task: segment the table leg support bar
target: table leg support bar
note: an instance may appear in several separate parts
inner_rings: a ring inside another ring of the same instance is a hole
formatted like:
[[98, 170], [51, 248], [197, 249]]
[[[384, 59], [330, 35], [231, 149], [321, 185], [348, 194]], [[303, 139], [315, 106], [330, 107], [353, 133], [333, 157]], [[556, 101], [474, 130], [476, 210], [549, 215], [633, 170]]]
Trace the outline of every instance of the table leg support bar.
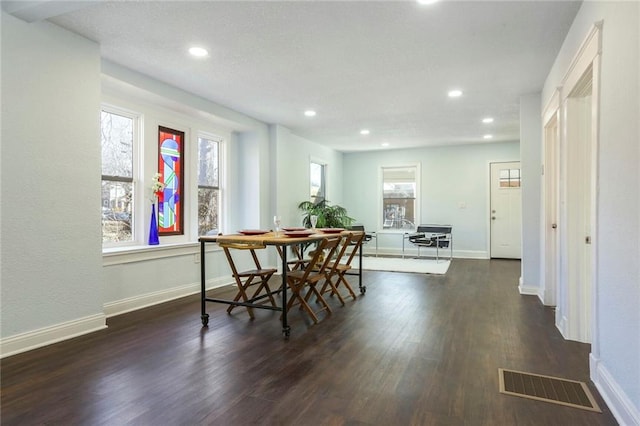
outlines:
[[205, 267], [205, 242], [201, 240], [200, 245], [200, 249], [201, 281], [201, 319], [203, 326], [208, 326], [209, 316], [206, 312], [206, 290]]
[[288, 267], [287, 260], [287, 247], [283, 247], [282, 254], [282, 294], [282, 332], [286, 340], [290, 337], [290, 333], [291, 329], [288, 324], [287, 313], [287, 271]]
[[[362, 286], [362, 274], [363, 252], [363, 238], [360, 242], [359, 253], [359, 278], [358, 276], [359, 284], [359, 289], [361, 294], [365, 294], [366, 292], [366, 286]], [[377, 255], [377, 238], [376, 240], [376, 257]]]

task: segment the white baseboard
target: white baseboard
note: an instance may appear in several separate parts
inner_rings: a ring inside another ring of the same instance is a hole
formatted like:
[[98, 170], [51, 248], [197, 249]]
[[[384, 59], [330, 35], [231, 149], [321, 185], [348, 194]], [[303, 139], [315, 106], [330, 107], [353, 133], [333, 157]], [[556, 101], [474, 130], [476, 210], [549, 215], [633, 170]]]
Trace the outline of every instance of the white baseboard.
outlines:
[[567, 334], [567, 325], [568, 321], [566, 317], [567, 316], [562, 315], [559, 309], [556, 309], [556, 327], [559, 331], [565, 340], [567, 340], [568, 339]]
[[453, 258], [478, 259], [490, 259], [489, 253], [485, 251], [463, 250], [453, 250]]
[[619, 424], [623, 426], [640, 426], [640, 408], [634, 406], [632, 402], [601, 362], [590, 354], [590, 370], [591, 378], [609, 408]]
[[[185, 285], [155, 292], [140, 295], [104, 304], [103, 309], [107, 318], [166, 302], [200, 292], [201, 283], [193, 283]], [[231, 284], [230, 277], [221, 277], [214, 280], [208, 280], [206, 286], [208, 290]]]
[[2, 358], [24, 352], [76, 337], [107, 328], [105, 314], [97, 314], [24, 333], [5, 338], [0, 341], [0, 358]]
[[521, 295], [530, 295], [537, 296], [540, 298], [539, 294], [540, 290], [539, 286], [527, 285], [523, 283], [522, 277], [520, 277], [519, 282], [518, 288]]
[[[93, 332], [107, 328], [106, 323], [106, 318], [158, 304], [200, 292], [200, 283], [194, 283], [169, 289], [137, 296], [104, 304], [103, 308], [104, 313], [78, 319], [9, 337], [0, 340], [0, 358], [7, 357]], [[231, 284], [229, 277], [222, 277], [207, 282], [207, 290]]]
[[[485, 251], [461, 250], [453, 250], [453, 258], [480, 259], [489, 259], [488, 253]], [[385, 247], [379, 247], [377, 253], [380, 256], [401, 256], [403, 253], [401, 249]], [[424, 249], [419, 252], [422, 257], [435, 257], [436, 252], [432, 249], [430, 250]], [[375, 247], [364, 247], [363, 254], [368, 256], [372, 256], [376, 255]], [[418, 251], [413, 248], [405, 251], [404, 255], [407, 257], [417, 257]], [[448, 249], [442, 249], [438, 255], [442, 258], [448, 258], [450, 253]]]

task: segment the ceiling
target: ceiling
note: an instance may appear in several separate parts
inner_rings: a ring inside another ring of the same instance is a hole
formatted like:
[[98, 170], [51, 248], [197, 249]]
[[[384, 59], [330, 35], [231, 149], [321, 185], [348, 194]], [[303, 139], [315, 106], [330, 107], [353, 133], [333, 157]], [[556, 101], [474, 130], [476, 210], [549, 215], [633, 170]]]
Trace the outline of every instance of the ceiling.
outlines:
[[[570, 1], [443, 1], [427, 6], [412, 1], [117, 1], [60, 2], [51, 0], [30, 2], [30, 7], [18, 6], [12, 1], [2, 8], [27, 21], [45, 19], [99, 43], [104, 58], [260, 120], [283, 125], [297, 135], [343, 152], [519, 140], [519, 96], [539, 92], [581, 3]], [[208, 49], [208, 56], [197, 59], [186, 52], [193, 44]], [[454, 88], [464, 91], [460, 98], [449, 98], [446, 93]], [[302, 112], [313, 108], [318, 114], [310, 119]], [[484, 117], [494, 117], [494, 123], [481, 123]], [[360, 135], [360, 129], [370, 129], [370, 135]]]

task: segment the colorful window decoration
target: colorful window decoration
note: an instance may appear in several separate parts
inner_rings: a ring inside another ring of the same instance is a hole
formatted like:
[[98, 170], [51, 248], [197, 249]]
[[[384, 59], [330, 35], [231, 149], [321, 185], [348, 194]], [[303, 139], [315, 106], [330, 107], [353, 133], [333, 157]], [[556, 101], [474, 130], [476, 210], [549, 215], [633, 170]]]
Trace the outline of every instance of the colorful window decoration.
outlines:
[[184, 233], [183, 222], [183, 195], [184, 181], [183, 177], [184, 145], [184, 132], [179, 131], [164, 127], [159, 126], [159, 145], [158, 170], [162, 175], [161, 180], [165, 185], [164, 190], [158, 198], [158, 229], [159, 235], [181, 235]]

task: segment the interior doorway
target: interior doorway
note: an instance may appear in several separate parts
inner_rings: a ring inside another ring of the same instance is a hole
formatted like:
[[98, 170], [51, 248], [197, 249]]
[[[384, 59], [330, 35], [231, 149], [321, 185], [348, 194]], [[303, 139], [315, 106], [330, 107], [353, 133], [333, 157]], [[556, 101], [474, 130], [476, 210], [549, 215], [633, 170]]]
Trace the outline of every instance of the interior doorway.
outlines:
[[593, 69], [590, 65], [565, 98], [563, 105], [564, 116], [565, 146], [566, 190], [564, 195], [566, 224], [563, 228], [564, 240], [566, 244], [563, 281], [566, 287], [566, 302], [564, 308], [568, 321], [565, 332], [568, 338], [588, 343], [591, 342], [593, 281], [593, 241], [595, 226], [594, 219], [595, 193], [594, 142], [595, 138], [593, 116], [597, 109], [593, 97]]
[[599, 117], [599, 80], [601, 49], [601, 21], [593, 26], [569, 67], [560, 87], [559, 118], [559, 137], [560, 145], [558, 253], [556, 257], [556, 264], [559, 270], [557, 284], [556, 325], [565, 338], [591, 344], [592, 357], [597, 360], [599, 353], [598, 330], [594, 326], [597, 322], [598, 312], [596, 308], [598, 292], [597, 252], [597, 180]]
[[522, 223], [521, 200], [521, 169], [520, 162], [490, 163], [490, 174], [491, 178], [490, 193], [490, 258], [496, 258], [521, 259]]
[[558, 230], [559, 220], [560, 174], [560, 148], [559, 125], [559, 105], [556, 101], [553, 105], [549, 114], [545, 114], [544, 141], [543, 186], [544, 190], [543, 203], [544, 208], [543, 239], [544, 244], [542, 253], [544, 286], [542, 295], [544, 304], [550, 306], [556, 306], [557, 300], [559, 273], [559, 234]]

